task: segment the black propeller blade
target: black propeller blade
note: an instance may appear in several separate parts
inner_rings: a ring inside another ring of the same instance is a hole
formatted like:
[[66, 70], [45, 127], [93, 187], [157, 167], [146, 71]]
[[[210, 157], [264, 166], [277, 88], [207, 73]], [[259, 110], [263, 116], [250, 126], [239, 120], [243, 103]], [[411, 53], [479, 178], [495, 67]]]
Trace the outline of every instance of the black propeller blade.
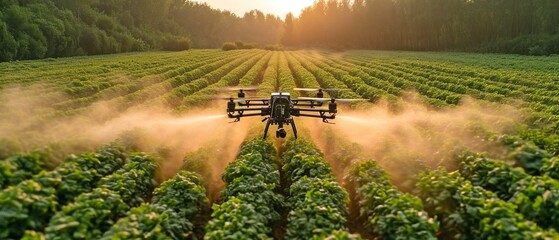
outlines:
[[242, 98], [224, 97], [216, 97], [213, 99], [220, 100], [226, 100], [236, 102], [254, 101], [268, 101], [271, 99], [269, 98]]

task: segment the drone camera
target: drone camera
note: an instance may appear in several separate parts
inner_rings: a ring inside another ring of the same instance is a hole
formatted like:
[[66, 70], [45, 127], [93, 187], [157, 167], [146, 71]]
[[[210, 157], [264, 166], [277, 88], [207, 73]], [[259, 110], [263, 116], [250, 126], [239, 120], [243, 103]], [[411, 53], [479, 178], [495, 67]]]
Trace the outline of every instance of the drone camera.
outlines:
[[276, 131], [276, 137], [279, 138], [285, 138], [287, 136], [287, 132], [284, 130], [286, 129], [280, 128]]
[[330, 102], [329, 105], [329, 113], [337, 113], [337, 103], [335, 102]]

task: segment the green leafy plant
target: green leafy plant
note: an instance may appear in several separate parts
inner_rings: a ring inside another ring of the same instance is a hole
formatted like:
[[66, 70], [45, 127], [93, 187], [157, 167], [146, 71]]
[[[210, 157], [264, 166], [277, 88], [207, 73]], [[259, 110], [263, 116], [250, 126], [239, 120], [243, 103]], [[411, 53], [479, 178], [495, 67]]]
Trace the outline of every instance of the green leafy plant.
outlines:
[[365, 227], [371, 234], [375, 234], [384, 239], [436, 239], [435, 235], [439, 228], [439, 222], [429, 216], [423, 209], [423, 204], [419, 198], [409, 194], [400, 192], [392, 185], [385, 172], [379, 167], [375, 161], [363, 161], [354, 165], [349, 176], [350, 183], [355, 187], [356, 199], [358, 203], [360, 211], [360, 217], [364, 222]]

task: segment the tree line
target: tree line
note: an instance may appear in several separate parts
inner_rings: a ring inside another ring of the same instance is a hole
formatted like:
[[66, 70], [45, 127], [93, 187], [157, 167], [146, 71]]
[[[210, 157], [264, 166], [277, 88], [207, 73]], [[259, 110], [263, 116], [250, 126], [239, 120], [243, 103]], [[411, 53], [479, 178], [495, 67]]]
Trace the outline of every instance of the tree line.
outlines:
[[472, 50], [540, 55], [544, 54], [559, 53], [559, 0], [352, 0], [317, 0], [314, 5], [303, 10], [300, 16], [288, 15], [285, 20], [285, 33], [281, 41], [286, 45], [308, 47], [384, 49], [395, 50]]
[[226, 41], [235, 41], [254, 42], [258, 44], [276, 44], [281, 35], [284, 21], [273, 15], [267, 15], [257, 10], [251, 11], [240, 17], [229, 12], [213, 9], [206, 4], [182, 0], [1, 0], [0, 5], [0, 61], [5, 61], [81, 55], [89, 55], [151, 50], [184, 50], [191, 47], [206, 48], [216, 48]]
[[151, 50], [182, 50], [190, 48], [219, 48], [226, 41], [240, 41], [263, 45], [279, 43], [293, 47], [318, 47], [338, 49], [350, 48], [392, 50], [452, 50], [515, 53], [536, 55], [559, 54], [559, 0], [316, 0], [313, 5], [303, 10], [299, 16], [289, 14], [283, 19], [255, 10], [238, 17], [230, 12], [213, 9], [207, 5], [187, 0], [0, 0], [0, 61], [114, 53]]

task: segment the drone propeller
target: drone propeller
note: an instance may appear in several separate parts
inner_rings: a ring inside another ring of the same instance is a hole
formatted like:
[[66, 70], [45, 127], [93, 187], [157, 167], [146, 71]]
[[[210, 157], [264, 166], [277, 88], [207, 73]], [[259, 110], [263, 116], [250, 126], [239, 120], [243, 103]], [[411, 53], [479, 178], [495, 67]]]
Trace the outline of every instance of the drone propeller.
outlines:
[[221, 88], [218, 90], [222, 92], [237, 91], [254, 91], [258, 90], [258, 87], [256, 86], [248, 86], [242, 87], [236, 86], [238, 87], [227, 87]]
[[366, 99], [345, 99], [327, 98], [322, 98], [304, 97], [300, 97], [295, 100], [304, 100], [320, 102], [331, 102], [329, 101], [343, 103], [352, 102], [356, 102], [369, 101]]
[[236, 102], [254, 101], [268, 101], [271, 99], [269, 98], [242, 98], [224, 97], [216, 97], [213, 99], [220, 100], [226, 100]]
[[330, 89], [314, 88], [293, 88], [293, 90], [302, 91], [312, 92], [313, 91], [346, 91], [351, 89], [349, 89], [336, 88]]

